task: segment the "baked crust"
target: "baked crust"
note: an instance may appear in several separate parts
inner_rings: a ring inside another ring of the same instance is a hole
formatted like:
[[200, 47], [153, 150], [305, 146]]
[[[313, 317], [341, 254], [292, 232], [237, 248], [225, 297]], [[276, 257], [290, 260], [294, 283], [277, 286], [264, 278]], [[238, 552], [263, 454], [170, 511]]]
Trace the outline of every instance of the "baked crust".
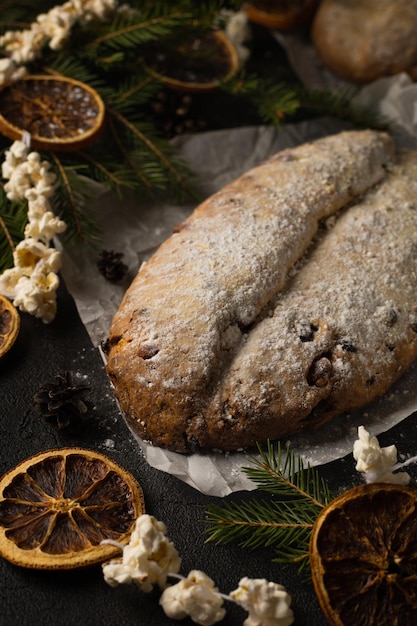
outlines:
[[378, 78], [408, 71], [412, 76], [417, 66], [417, 0], [322, 0], [316, 13], [311, 30], [312, 41], [319, 56], [327, 67], [339, 76], [352, 82], [361, 83], [369, 82]]
[[220, 439], [227, 450], [237, 439], [246, 447], [258, 439], [277, 438], [320, 425], [338, 414], [363, 407], [382, 394], [398, 379], [417, 357], [417, 153], [408, 152], [400, 155], [398, 164], [392, 166], [385, 180], [362, 200], [342, 212], [328, 232], [322, 235], [303, 265], [278, 298], [272, 313], [248, 334], [219, 383], [217, 391], [206, 411], [203, 435], [198, 424], [190, 424], [189, 437], [196, 430], [195, 435], [204, 447], [212, 447]]
[[[278, 314], [268, 318], [291, 270], [304, 254], [316, 235], [319, 223], [356, 199], [383, 179], [389, 162], [394, 159], [394, 145], [387, 134], [370, 131], [354, 131], [337, 134], [293, 149], [284, 150], [238, 179], [201, 204], [141, 269], [125, 295], [110, 330], [107, 371], [114, 385], [121, 409], [135, 433], [156, 445], [183, 452], [196, 448], [234, 449], [297, 430], [314, 407], [336, 384], [336, 377], [324, 388], [307, 386], [309, 401], [297, 387], [298, 382], [287, 379], [294, 406], [287, 408], [286, 417], [276, 415], [282, 396], [272, 394], [288, 367], [268, 369], [265, 337], [253, 351], [251, 346], [270, 319], [279, 320]], [[316, 351], [320, 342], [302, 341], [294, 334], [295, 343], [284, 348], [299, 358], [305, 377], [312, 365], [312, 345]], [[300, 322], [312, 319], [314, 304], [305, 303], [299, 313]], [[248, 379], [240, 381], [240, 368], [245, 368], [249, 348], [252, 357]], [[277, 345], [282, 345], [282, 329], [275, 328]], [[313, 284], [317, 269], [313, 270], [305, 285]], [[339, 401], [338, 411], [351, 406]], [[260, 392], [264, 381], [268, 389], [266, 395]], [[318, 311], [314, 316], [323, 319], [323, 311]], [[348, 361], [354, 354], [345, 349]], [[286, 289], [282, 302], [289, 296]]]

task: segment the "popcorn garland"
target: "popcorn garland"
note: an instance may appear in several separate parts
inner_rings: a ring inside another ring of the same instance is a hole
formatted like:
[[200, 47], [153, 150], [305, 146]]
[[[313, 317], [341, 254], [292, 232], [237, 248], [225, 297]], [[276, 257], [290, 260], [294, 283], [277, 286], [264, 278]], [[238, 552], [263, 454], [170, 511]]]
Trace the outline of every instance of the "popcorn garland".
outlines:
[[54, 191], [55, 174], [49, 171], [52, 164], [45, 160], [41, 161], [39, 153], [28, 150], [29, 137], [25, 137], [25, 141], [15, 141], [5, 155], [5, 160], [2, 166], [2, 177], [8, 180], [4, 187], [8, 199], [12, 201], [27, 200], [28, 206], [28, 222], [25, 229], [25, 238], [17, 244], [13, 252], [14, 267], [6, 270], [0, 275], [0, 293], [12, 300], [14, 305], [21, 310], [42, 319], [45, 323], [52, 322], [56, 313], [56, 292], [59, 285], [58, 272], [61, 266], [61, 252], [49, 246], [52, 238], [66, 229], [66, 224], [54, 215], [49, 200]]
[[[2, 176], [10, 181], [5, 186], [9, 200], [28, 199], [28, 222], [25, 232], [25, 239], [17, 245], [13, 253], [14, 267], [0, 274], [0, 293], [13, 300], [13, 304], [21, 310], [40, 318], [47, 323], [54, 319], [56, 312], [56, 291], [59, 285], [57, 273], [61, 266], [60, 253], [48, 247], [55, 234], [65, 231], [65, 223], [54, 216], [48, 199], [52, 194], [55, 175], [48, 171], [51, 165], [46, 161], [40, 162], [39, 154], [35, 152], [28, 153], [29, 135], [14, 143], [6, 154], [6, 159], [2, 166]], [[137, 12], [127, 4], [119, 5], [118, 0], [69, 0], [62, 5], [55, 6], [46, 13], [39, 14], [28, 30], [8, 31], [0, 38], [0, 46], [7, 56], [0, 59], [0, 85], [20, 80], [26, 73], [25, 65], [39, 58], [45, 45], [54, 50], [62, 49], [69, 39], [72, 29], [77, 23], [84, 24], [95, 19], [105, 21], [115, 13], [133, 14]], [[241, 12], [227, 12], [226, 34], [235, 46], [241, 63], [245, 62], [250, 52], [242, 45], [249, 36], [246, 13]]]
[[[122, 584], [135, 582], [143, 592], [151, 592], [156, 584], [163, 590], [159, 603], [167, 616], [178, 621], [187, 617], [201, 626], [210, 626], [222, 620], [226, 614], [223, 604], [225, 600], [234, 602], [248, 611], [248, 616], [242, 626], [290, 626], [294, 621], [290, 596], [282, 585], [262, 579], [250, 579], [245, 577], [240, 580], [238, 588], [227, 595], [220, 593], [213, 580], [200, 570], [191, 570], [186, 578], [179, 574], [181, 559], [174, 545], [166, 536], [166, 526], [151, 515], [143, 514], [138, 518], [129, 543], [125, 546], [111, 540], [102, 542], [118, 546], [124, 552], [121, 559], [111, 561], [102, 566], [105, 581], [112, 587]], [[168, 578], [178, 579], [179, 583], [167, 585]]]
[[[220, 592], [213, 580], [200, 570], [191, 570], [186, 577], [179, 574], [181, 559], [174, 545], [166, 536], [166, 526], [152, 516], [145, 514], [138, 518], [129, 543], [125, 546], [109, 539], [103, 542], [118, 546], [122, 552], [122, 557], [111, 561], [102, 565], [104, 580], [112, 587], [128, 583], [136, 583], [143, 592], [150, 592], [157, 584], [162, 591], [159, 603], [167, 616], [177, 621], [189, 617], [197, 624], [204, 626], [211, 626], [222, 620], [227, 615], [223, 605], [225, 600], [234, 602], [247, 611], [248, 615], [242, 626], [289, 626], [294, 623], [294, 615], [291, 606], [291, 597], [282, 585], [262, 579], [254, 579], [243, 577], [235, 590], [226, 595]], [[378, 482], [406, 485], [411, 481], [407, 472], [393, 473], [417, 461], [417, 455], [404, 462], [397, 462], [397, 447], [393, 445], [381, 448], [376, 437], [372, 437], [361, 425], [358, 429], [358, 439], [354, 442], [353, 451], [357, 471], [362, 473], [367, 483]], [[177, 584], [168, 584], [168, 579], [178, 579]]]
[[[63, 221], [54, 216], [49, 199], [54, 192], [55, 174], [49, 171], [51, 164], [47, 161], [41, 161], [38, 152], [29, 152], [30, 138], [29, 133], [19, 141], [15, 141], [7, 152], [2, 168], [2, 176], [9, 181], [4, 186], [8, 200], [14, 201], [27, 199], [28, 205], [28, 221], [25, 231], [25, 237], [16, 247], [13, 253], [14, 267], [6, 270], [0, 275], [0, 293], [12, 300], [14, 305], [21, 310], [42, 319], [46, 323], [52, 322], [56, 314], [56, 294], [59, 284], [58, 272], [61, 266], [61, 253], [49, 246], [55, 235], [64, 232], [66, 226]], [[70, 0], [62, 5], [55, 6], [48, 13], [40, 14], [30, 28], [22, 31], [7, 31], [0, 39], [0, 45], [8, 56], [0, 60], [0, 85], [21, 79], [26, 73], [25, 64], [39, 58], [45, 45], [54, 50], [62, 48], [68, 40], [72, 28], [77, 22], [84, 23], [94, 19], [106, 20], [118, 7], [118, 0]], [[119, 7], [123, 11], [127, 7]]]
[[0, 84], [17, 80], [23, 77], [26, 72], [24, 64], [39, 58], [45, 45], [49, 45], [52, 50], [59, 50], [67, 43], [71, 30], [77, 22], [85, 23], [95, 19], [106, 20], [115, 12], [118, 6], [118, 0], [69, 0], [62, 5], [58, 5], [50, 9], [48, 13], [38, 15], [36, 21], [31, 24], [30, 28], [22, 31], [9, 31], [0, 37], [0, 47], [4, 48], [8, 57], [0, 60]]

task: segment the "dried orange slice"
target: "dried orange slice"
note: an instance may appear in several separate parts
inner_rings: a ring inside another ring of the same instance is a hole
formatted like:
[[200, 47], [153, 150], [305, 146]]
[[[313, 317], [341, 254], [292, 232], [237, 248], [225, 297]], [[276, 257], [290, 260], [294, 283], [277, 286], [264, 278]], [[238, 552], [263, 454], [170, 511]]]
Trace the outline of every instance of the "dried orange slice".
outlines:
[[323, 611], [331, 624], [337, 626], [411, 626], [417, 623], [417, 490], [392, 484], [377, 483], [368, 485], [362, 485], [346, 492], [330, 503], [320, 514], [313, 528], [310, 544], [310, 560], [314, 587]]
[[31, 134], [31, 146], [37, 150], [68, 151], [87, 147], [95, 141], [103, 126], [105, 113], [105, 106], [99, 94], [88, 85], [70, 78], [61, 76], [28, 75], [22, 79], [3, 88], [0, 92], [0, 132], [10, 139], [15, 140], [21, 139], [25, 131]]
[[123, 544], [127, 542], [137, 517], [144, 512], [143, 492], [133, 476], [106, 456], [93, 451], [79, 448], [61, 448], [40, 453], [29, 458], [4, 475], [0, 481], [0, 555], [14, 564], [33, 569], [68, 569], [90, 565], [104, 561], [120, 554], [119, 548], [106, 544], [100, 545], [101, 540], [110, 539]]
[[216, 90], [222, 82], [228, 81], [235, 75], [239, 68], [239, 62], [236, 48], [224, 32], [219, 30], [206, 33], [202, 36], [184, 38], [181, 42], [166, 40], [167, 41], [158, 40], [156, 48], [149, 46], [149, 58], [145, 59], [146, 68], [149, 73], [174, 91], [193, 93], [204, 93]]
[[10, 349], [14, 343], [18, 335], [20, 326], [20, 317], [14, 305], [6, 298], [0, 295], [0, 358], [2, 358]]

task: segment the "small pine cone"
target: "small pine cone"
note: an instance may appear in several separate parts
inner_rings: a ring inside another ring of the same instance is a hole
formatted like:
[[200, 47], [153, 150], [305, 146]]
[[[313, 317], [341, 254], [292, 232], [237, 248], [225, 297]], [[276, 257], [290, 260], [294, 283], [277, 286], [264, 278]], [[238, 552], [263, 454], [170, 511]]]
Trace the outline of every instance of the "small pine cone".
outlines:
[[97, 261], [97, 266], [100, 273], [108, 280], [112, 282], [119, 282], [124, 278], [129, 268], [122, 261], [123, 253], [103, 250], [99, 255]]
[[74, 376], [73, 372], [67, 371], [62, 375], [58, 374], [55, 378], [55, 382], [46, 383], [41, 385], [34, 397], [34, 402], [40, 415], [52, 423], [60, 430], [65, 430], [71, 434], [78, 434], [82, 428], [83, 423], [88, 417], [95, 405], [86, 398], [91, 392], [90, 387], [85, 385], [78, 385], [74, 383]]

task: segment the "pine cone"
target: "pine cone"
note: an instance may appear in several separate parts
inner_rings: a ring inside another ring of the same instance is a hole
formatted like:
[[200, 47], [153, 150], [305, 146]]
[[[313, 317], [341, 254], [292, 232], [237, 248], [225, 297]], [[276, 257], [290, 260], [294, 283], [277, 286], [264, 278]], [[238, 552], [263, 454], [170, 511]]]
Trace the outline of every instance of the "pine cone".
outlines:
[[108, 280], [114, 282], [118, 282], [122, 280], [128, 271], [128, 267], [122, 261], [123, 253], [103, 250], [99, 255], [97, 261], [97, 266], [100, 273]]
[[67, 371], [62, 375], [58, 374], [55, 378], [56, 382], [47, 383], [41, 386], [34, 397], [34, 402], [41, 416], [45, 418], [56, 426], [61, 430], [65, 430], [71, 434], [75, 434], [79, 433], [84, 422], [95, 405], [85, 397], [91, 393], [90, 387], [85, 385], [78, 385], [74, 383], [74, 376], [73, 372]]

